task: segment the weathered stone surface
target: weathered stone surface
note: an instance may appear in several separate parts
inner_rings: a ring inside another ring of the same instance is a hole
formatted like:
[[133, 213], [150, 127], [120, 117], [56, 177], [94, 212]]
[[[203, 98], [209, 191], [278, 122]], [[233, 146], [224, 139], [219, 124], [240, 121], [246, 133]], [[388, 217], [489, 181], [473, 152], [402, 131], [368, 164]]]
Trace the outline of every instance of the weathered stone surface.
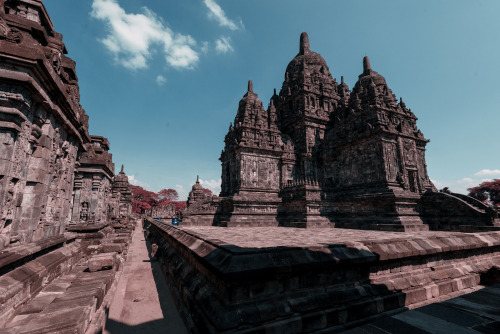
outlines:
[[425, 158], [425, 148], [428, 142], [416, 125], [417, 118], [401, 99], [397, 101], [383, 76], [372, 69], [368, 57], [363, 58], [363, 71], [351, 92], [341, 76], [340, 84], [333, 78], [325, 61], [320, 55], [310, 50], [308, 34], [302, 32], [299, 52], [287, 66], [280, 94], [274, 93], [266, 111], [249, 81], [247, 92], [240, 101], [234, 124], [230, 124], [220, 159], [222, 163], [222, 181], [220, 197], [189, 202], [182, 216], [184, 225], [251, 226], [336, 227], [402, 231], [415, 231], [432, 229], [473, 231], [500, 229], [497, 211], [465, 195], [438, 193], [428, 176]]
[[110, 269], [114, 267], [116, 260], [116, 253], [114, 252], [112, 253], [104, 253], [92, 256], [88, 261], [88, 268], [90, 272], [95, 272], [106, 268]]
[[114, 215], [114, 213], [118, 208], [112, 205], [112, 193], [111, 189], [114, 172], [114, 165], [112, 161], [112, 155], [108, 153], [109, 147], [109, 143], [106, 138], [98, 136], [91, 136], [91, 143], [87, 144], [87, 151], [81, 154], [78, 160], [79, 164], [76, 173], [73, 192], [72, 224], [80, 226], [90, 224], [100, 224], [107, 223]]
[[[78, 81], [75, 69], [76, 63], [66, 56], [67, 52], [60, 33], [56, 32], [41, 0], [2, 1], [0, 3], [0, 329], [10, 322], [16, 329], [0, 330], [7, 333], [84, 332], [109, 288], [120, 261], [112, 261], [113, 255], [90, 261], [93, 270], [111, 266], [111, 276], [102, 279], [98, 271], [89, 285], [86, 294], [78, 290], [89, 279], [84, 275], [67, 274], [87, 260], [87, 255], [109, 250], [125, 255], [130, 233], [131, 195], [127, 177], [123, 171], [115, 177], [108, 139], [98, 136], [90, 136], [88, 130], [88, 117], [80, 104]], [[109, 225], [114, 219], [124, 234], [118, 236]], [[105, 282], [105, 289], [90, 290], [98, 285], [96, 276]], [[55, 285], [50, 284], [62, 275], [62, 279]]]
[[320, 234], [303, 229], [275, 227], [226, 227], [194, 226], [179, 228], [149, 220], [151, 236], [159, 248], [159, 257], [174, 283], [169, 286], [179, 297], [178, 302], [188, 308], [199, 331], [213, 333], [225, 331], [232, 333], [258, 332], [268, 328], [287, 328], [288, 332], [319, 331], [333, 331], [352, 326], [384, 312], [401, 311], [405, 308], [414, 308], [466, 294], [481, 288], [481, 279], [494, 271], [500, 262], [500, 232], [462, 233], [418, 231], [412, 232], [358, 231], [348, 229], [323, 229]]
[[170, 203], [170, 204], [154, 207], [146, 211], [146, 215], [153, 218], [157, 218], [168, 219], [175, 218], [177, 217], [174, 204]]

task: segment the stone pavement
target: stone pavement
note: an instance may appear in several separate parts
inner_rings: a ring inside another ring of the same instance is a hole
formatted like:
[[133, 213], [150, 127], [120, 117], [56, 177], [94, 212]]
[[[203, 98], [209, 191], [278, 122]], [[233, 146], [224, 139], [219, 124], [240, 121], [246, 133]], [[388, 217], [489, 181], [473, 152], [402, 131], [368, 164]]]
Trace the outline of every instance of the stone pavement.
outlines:
[[109, 310], [109, 314], [104, 333], [114, 334], [141, 333], [171, 333], [180, 334], [188, 333], [176, 308], [164, 278], [158, 262], [151, 261], [143, 231], [141, 226], [137, 226], [134, 232], [132, 242], [129, 248], [127, 259], [124, 270], [120, 278], [117, 289]]
[[345, 334], [392, 333], [428, 333], [443, 334], [452, 333], [456, 334], [469, 333], [500, 333], [500, 283], [475, 292], [470, 294], [466, 295], [443, 302], [422, 307], [415, 310], [403, 312], [391, 317], [383, 318], [362, 326], [344, 332]]

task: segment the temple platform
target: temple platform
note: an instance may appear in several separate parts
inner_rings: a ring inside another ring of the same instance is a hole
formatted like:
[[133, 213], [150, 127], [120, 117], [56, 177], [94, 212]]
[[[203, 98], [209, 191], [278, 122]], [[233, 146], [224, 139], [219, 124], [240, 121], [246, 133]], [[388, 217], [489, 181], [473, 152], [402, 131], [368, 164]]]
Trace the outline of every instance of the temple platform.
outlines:
[[481, 289], [487, 284], [496, 284], [493, 274], [500, 266], [500, 232], [467, 233], [434, 231], [396, 232], [353, 230], [339, 228], [315, 230], [274, 227], [253, 227], [225, 228], [204, 226], [176, 227], [147, 219], [146, 224], [152, 241], [159, 246], [158, 258], [168, 274], [169, 286], [180, 308], [188, 311], [182, 313], [193, 332], [214, 333], [330, 333], [343, 331], [389, 314], [394, 314], [461, 296]]

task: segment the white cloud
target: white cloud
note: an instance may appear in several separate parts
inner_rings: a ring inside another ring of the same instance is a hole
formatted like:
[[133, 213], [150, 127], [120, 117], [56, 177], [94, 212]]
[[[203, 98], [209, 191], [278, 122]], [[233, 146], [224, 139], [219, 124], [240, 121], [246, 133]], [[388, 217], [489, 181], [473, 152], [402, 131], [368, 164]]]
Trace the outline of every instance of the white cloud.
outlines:
[[149, 60], [154, 52], [160, 51], [169, 65], [175, 68], [192, 68], [199, 60], [198, 54], [194, 49], [197, 43], [191, 36], [179, 34], [174, 32], [164, 24], [163, 20], [145, 6], [142, 14], [129, 14], [118, 4], [117, 0], [93, 0], [91, 16], [107, 23], [107, 36], [100, 40], [113, 55], [117, 63], [129, 69], [135, 70], [147, 68]]
[[218, 53], [226, 53], [234, 51], [234, 50], [231, 44], [231, 40], [230, 37], [222, 37], [215, 41], [216, 45], [215, 48]]
[[145, 189], [150, 190], [151, 188], [152, 187], [148, 184], [136, 179], [134, 175], [128, 175], [128, 180], [130, 184], [137, 186], [139, 186]]
[[500, 171], [499, 169], [493, 170], [484, 169], [474, 174], [476, 176], [491, 177], [496, 176], [500, 176]]
[[[457, 180], [447, 180], [443, 181], [437, 180], [431, 180], [438, 189], [443, 189], [441, 188], [448, 187], [452, 192], [459, 193], [467, 195], [469, 193], [467, 189], [477, 186], [482, 183], [488, 181], [492, 181], [492, 178], [465, 177]], [[475, 176], [497, 175], [491, 171], [487, 170], [483, 170], [473, 175]]]
[[161, 75], [158, 75], [156, 78], [156, 82], [159, 86], [163, 86], [166, 82], [167, 81], [165, 77]]
[[175, 190], [176, 190], [179, 196], [179, 200], [182, 201], [188, 200], [187, 199], [189, 192], [189, 191], [185, 189], [183, 185], [176, 184], [175, 186]]
[[202, 43], [202, 47], [200, 49], [202, 53], [207, 53], [209, 49], [209, 42], [205, 41], [203, 42]]
[[242, 22], [240, 18], [238, 23], [236, 23], [227, 17], [223, 9], [217, 4], [215, 0], [204, 0], [205, 4], [209, 10], [208, 16], [214, 19], [218, 22], [220, 26], [229, 28], [229, 29], [234, 31], [244, 27]]
[[217, 180], [204, 180], [200, 179], [200, 184], [205, 188], [211, 190], [214, 195], [218, 195], [220, 193], [221, 189], [221, 179]]

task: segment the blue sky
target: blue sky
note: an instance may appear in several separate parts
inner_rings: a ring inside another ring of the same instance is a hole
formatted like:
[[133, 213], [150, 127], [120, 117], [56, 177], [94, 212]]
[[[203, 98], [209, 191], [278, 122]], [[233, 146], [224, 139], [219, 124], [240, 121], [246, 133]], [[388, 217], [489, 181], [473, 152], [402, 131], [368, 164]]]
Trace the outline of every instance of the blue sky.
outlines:
[[419, 119], [417, 124], [427, 138], [431, 139], [426, 154], [429, 175], [439, 189], [448, 185], [453, 191], [462, 192], [486, 179], [500, 178], [500, 156], [498, 146], [500, 116], [500, 1], [414, 1], [252, 0], [81, 0], [44, 0], [57, 31], [63, 34], [69, 54], [77, 63], [82, 105], [90, 116], [90, 133], [109, 138], [117, 172], [122, 162], [132, 182], [155, 191], [165, 188], [176, 188], [184, 199], [199, 173], [203, 185], [217, 192], [221, 171], [219, 158], [229, 123], [234, 119], [240, 98], [245, 94], [248, 79], [252, 79], [255, 91], [267, 107], [274, 88], [280, 90], [287, 64], [298, 53], [300, 32], [305, 31], [309, 34], [311, 49], [324, 57], [334, 78], [340, 81], [341, 74], [351, 89], [362, 71], [362, 58], [368, 54], [373, 69], [382, 74], [397, 97], [402, 97]]

